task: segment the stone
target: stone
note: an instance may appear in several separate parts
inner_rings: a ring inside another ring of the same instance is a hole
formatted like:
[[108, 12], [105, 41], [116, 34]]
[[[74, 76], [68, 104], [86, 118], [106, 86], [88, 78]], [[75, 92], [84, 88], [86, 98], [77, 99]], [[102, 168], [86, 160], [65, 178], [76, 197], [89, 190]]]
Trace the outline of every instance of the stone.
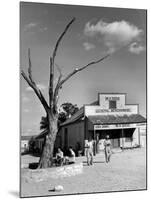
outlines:
[[58, 185], [54, 187], [54, 191], [62, 191], [63, 190], [63, 186], [62, 185]]

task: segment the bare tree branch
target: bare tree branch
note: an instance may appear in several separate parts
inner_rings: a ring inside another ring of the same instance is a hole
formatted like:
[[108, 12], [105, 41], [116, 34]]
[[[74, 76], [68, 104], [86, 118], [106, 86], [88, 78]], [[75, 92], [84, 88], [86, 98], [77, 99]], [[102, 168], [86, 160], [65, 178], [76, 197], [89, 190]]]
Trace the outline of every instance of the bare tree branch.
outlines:
[[26, 81], [29, 85], [34, 91], [39, 99], [43, 106], [46, 111], [47, 112], [49, 108], [49, 107], [41, 91], [40, 90], [33, 81], [34, 80], [30, 80], [30, 77], [29, 79], [23, 70], [22, 69], [21, 74]]
[[102, 61], [111, 55], [109, 54], [100, 59], [95, 61], [93, 61], [82, 67], [78, 68], [76, 68], [70, 73], [60, 82], [59, 87], [59, 88], [62, 87], [63, 84], [70, 78], [75, 74], [78, 72], [83, 70], [87, 68], [88, 66], [96, 64]]
[[52, 107], [53, 91], [53, 86], [54, 72], [54, 68], [52, 60], [52, 57], [50, 57], [50, 71], [49, 84], [49, 106]]
[[28, 69], [28, 73], [30, 81], [33, 82], [32, 73], [32, 67], [30, 53], [30, 48], [28, 48], [28, 61], [29, 65]]
[[56, 66], [58, 70], [59, 74], [59, 75], [56, 86], [54, 92], [53, 101], [54, 111], [57, 112], [57, 105], [59, 97], [58, 98], [59, 86], [62, 76], [62, 72], [60, 67], [55, 63]]
[[73, 18], [67, 25], [64, 30], [61, 34], [56, 43], [55, 47], [53, 51], [52, 57], [50, 57], [50, 73], [49, 88], [49, 106], [52, 107], [53, 101], [53, 91], [54, 75], [54, 63], [57, 51], [60, 43], [66, 33], [71, 25], [75, 20], [75, 18]]
[[60, 43], [62, 39], [71, 25], [75, 20], [75, 18], [73, 18], [67, 25], [62, 33], [57, 41], [53, 52], [52, 61], [54, 64], [55, 57]]
[[59, 73], [59, 75], [56, 86], [55, 90], [54, 91], [54, 97], [55, 95], [56, 88], [58, 88], [59, 85], [61, 81], [63, 75], [62, 74], [61, 68], [56, 64], [55, 64]]
[[62, 71], [59, 65], [55, 63], [55, 65], [60, 75], [62, 75]]
[[34, 91], [39, 99], [43, 106], [46, 111], [47, 112], [49, 108], [49, 107], [41, 91], [37, 86], [33, 79], [32, 74], [32, 66], [30, 54], [30, 47], [28, 50], [28, 60], [29, 64], [28, 69], [28, 77], [22, 69], [21, 74], [26, 81], [29, 85]]
[[88, 66], [96, 64], [102, 61], [108, 57], [109, 55], [109, 54], [100, 59], [95, 61], [93, 61], [82, 67], [74, 69], [70, 74], [68, 74], [61, 82], [62, 74], [60, 74], [57, 85], [56, 86], [54, 93], [53, 101], [53, 105], [55, 106], [56, 113], [57, 111], [57, 105], [59, 93], [59, 91], [64, 83], [75, 74], [78, 72], [83, 70], [87, 68]]

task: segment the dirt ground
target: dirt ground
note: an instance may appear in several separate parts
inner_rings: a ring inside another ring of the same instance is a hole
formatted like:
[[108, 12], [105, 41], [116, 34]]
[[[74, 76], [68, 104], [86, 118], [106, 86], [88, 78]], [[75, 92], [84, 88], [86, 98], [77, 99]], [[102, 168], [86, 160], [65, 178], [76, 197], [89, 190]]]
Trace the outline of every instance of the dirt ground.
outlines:
[[[140, 149], [126, 150], [122, 152], [112, 154], [111, 161], [110, 163], [105, 163], [104, 155], [102, 154], [98, 155], [94, 157], [94, 166], [87, 166], [86, 159], [85, 157], [80, 157], [76, 158], [78, 162], [83, 162], [83, 173], [79, 175], [68, 177], [56, 179], [47, 179], [46, 181], [38, 182], [27, 182], [23, 177], [21, 180], [21, 197], [36, 196], [56, 195], [69, 194], [92, 193], [97, 192], [123, 191], [132, 190], [142, 190], [146, 189], [146, 156], [145, 148]], [[31, 163], [35, 159], [26, 155], [22, 157], [22, 163], [26, 163], [30, 160]], [[63, 191], [57, 192], [51, 190], [57, 185], [63, 185]]]

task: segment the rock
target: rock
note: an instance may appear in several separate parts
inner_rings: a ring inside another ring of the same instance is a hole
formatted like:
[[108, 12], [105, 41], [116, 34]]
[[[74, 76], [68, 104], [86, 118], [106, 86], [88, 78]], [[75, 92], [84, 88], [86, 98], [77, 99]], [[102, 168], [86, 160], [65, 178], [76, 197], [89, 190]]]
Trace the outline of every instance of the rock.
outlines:
[[62, 185], [58, 185], [54, 187], [54, 191], [62, 191], [63, 190], [63, 186]]

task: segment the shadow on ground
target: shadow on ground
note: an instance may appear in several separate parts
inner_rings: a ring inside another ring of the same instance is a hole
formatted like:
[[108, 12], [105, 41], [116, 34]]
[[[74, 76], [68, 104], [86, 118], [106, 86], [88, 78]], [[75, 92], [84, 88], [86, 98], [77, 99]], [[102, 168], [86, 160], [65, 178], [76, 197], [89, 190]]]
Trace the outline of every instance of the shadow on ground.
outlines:
[[24, 152], [23, 153], [22, 151], [21, 156], [28, 155], [35, 157], [40, 157], [41, 154], [37, 152], [33, 153], [26, 151]]
[[37, 169], [38, 167], [38, 162], [33, 162], [35, 163], [29, 163], [29, 169]]
[[9, 191], [9, 195], [10, 194], [13, 196], [18, 198], [19, 196], [19, 192], [17, 191]]
[[49, 192], [55, 192], [55, 189], [51, 189], [49, 190], [47, 191]]
[[[93, 164], [96, 164], [105, 163], [105, 161], [94, 161]], [[83, 166], [88, 166], [87, 162], [85, 161], [83, 161]]]

